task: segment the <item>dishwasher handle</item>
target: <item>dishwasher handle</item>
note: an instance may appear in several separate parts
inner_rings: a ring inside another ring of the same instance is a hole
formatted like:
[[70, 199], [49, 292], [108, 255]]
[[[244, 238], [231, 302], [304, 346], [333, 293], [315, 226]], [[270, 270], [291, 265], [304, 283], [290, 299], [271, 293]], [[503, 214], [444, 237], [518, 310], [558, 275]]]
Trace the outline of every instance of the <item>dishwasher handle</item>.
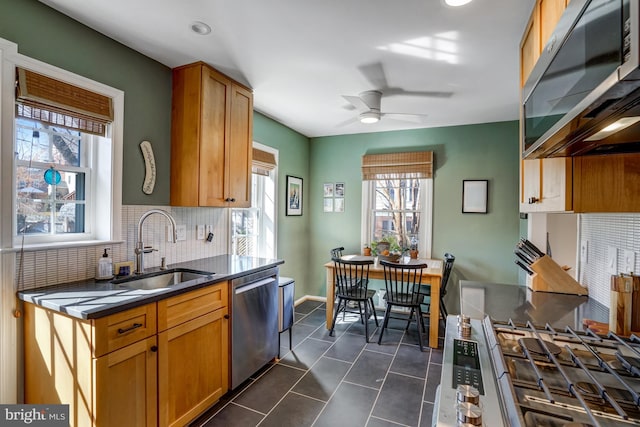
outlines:
[[267, 285], [276, 281], [275, 280], [274, 278], [270, 277], [265, 279], [239, 286], [234, 289], [235, 296], [256, 288]]

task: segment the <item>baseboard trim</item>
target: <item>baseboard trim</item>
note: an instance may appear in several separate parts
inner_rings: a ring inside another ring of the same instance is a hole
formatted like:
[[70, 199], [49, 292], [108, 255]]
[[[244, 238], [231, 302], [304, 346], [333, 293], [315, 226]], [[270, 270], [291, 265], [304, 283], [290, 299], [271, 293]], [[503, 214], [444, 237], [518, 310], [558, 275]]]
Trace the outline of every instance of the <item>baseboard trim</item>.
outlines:
[[303, 303], [306, 301], [312, 301], [325, 302], [326, 304], [326, 297], [309, 295], [305, 295], [294, 302], [294, 306], [298, 306], [298, 305]]

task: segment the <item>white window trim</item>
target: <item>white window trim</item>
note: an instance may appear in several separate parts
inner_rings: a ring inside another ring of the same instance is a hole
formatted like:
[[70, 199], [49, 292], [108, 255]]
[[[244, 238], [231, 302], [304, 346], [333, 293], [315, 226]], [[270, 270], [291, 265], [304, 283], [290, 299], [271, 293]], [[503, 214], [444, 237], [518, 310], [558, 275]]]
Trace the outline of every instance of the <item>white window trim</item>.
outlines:
[[[278, 178], [279, 160], [279, 150], [275, 148], [253, 141], [252, 147], [273, 154], [276, 162], [276, 167], [273, 171], [273, 180], [275, 184], [274, 203], [275, 203], [274, 222], [274, 249], [275, 251], [274, 258], [278, 258], [278, 222], [279, 213], [278, 209], [279, 203], [278, 204], [279, 184]], [[232, 233], [231, 226], [232, 222], [231, 213], [231, 209], [228, 209], [227, 220], [229, 228], [228, 249], [227, 247], [228, 253], [233, 253]]]
[[[419, 239], [419, 246], [418, 248], [421, 258], [431, 258], [432, 251], [433, 227], [433, 178], [429, 179], [422, 179], [420, 188], [423, 202], [420, 214], [423, 219], [424, 227], [420, 226]], [[373, 190], [372, 185], [373, 181], [363, 180], [362, 183], [361, 224], [361, 247], [367, 244], [371, 244], [370, 239], [372, 225], [371, 220], [371, 198]]]
[[[114, 119], [111, 125], [111, 138], [110, 153], [99, 153], [98, 155], [110, 154], [111, 162], [100, 163], [108, 167], [99, 169], [94, 179], [104, 181], [110, 174], [111, 197], [94, 198], [94, 224], [104, 224], [92, 231], [91, 237], [80, 240], [75, 236], [56, 236], [56, 241], [50, 243], [50, 247], [59, 247], [62, 242], [72, 246], [74, 241], [83, 246], [89, 241], [96, 244], [109, 241], [119, 241], [121, 234], [122, 176], [124, 105], [124, 92], [59, 68], [17, 53], [17, 45], [0, 38], [0, 53], [2, 60], [2, 69], [0, 85], [0, 94], [4, 95], [0, 107], [0, 131], [2, 160], [0, 164], [0, 172], [2, 179], [0, 186], [0, 215], [4, 218], [12, 218], [12, 221], [3, 221], [0, 230], [0, 251], [14, 249], [22, 244], [20, 236], [14, 241], [14, 222], [15, 202], [14, 198], [15, 178], [13, 171], [14, 108], [15, 102], [14, 88], [16, 67], [25, 68], [112, 98], [114, 109]], [[47, 247], [48, 243], [36, 245], [40, 249]], [[97, 143], [97, 150], [107, 148]]]

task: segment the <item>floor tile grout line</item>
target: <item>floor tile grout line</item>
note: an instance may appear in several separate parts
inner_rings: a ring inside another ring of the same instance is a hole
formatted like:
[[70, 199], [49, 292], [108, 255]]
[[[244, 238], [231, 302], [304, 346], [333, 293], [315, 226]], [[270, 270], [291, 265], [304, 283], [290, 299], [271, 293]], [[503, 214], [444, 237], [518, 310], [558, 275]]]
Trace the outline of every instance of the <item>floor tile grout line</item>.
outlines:
[[[355, 365], [355, 363], [366, 349], [366, 342], [360, 351], [358, 355], [354, 360], [354, 361], [351, 365], [338, 384], [327, 401], [323, 406], [323, 407], [317, 415], [314, 420], [311, 424], [311, 427], [313, 427], [326, 408], [329, 403], [336, 393], [342, 383], [345, 383], [345, 378], [347, 377]], [[343, 338], [346, 333], [346, 332], [340, 336], [336, 341]], [[333, 345], [326, 350], [329, 351]], [[335, 341], [334, 344], [335, 346]]]
[[373, 416], [369, 417], [372, 418], [385, 421], [386, 422], [395, 425], [403, 427], [413, 427], [411, 426], [406, 424], [395, 422], [396, 421], [386, 419], [381, 417], [371, 415]]
[[[283, 396], [268, 412], [265, 416], [256, 426], [257, 427], [265, 420], [268, 416], [285, 398], [290, 392], [316, 400], [318, 400], [310, 396], [306, 396], [300, 393], [294, 392], [293, 390], [295, 387], [305, 376], [319, 361], [329, 350], [336, 343], [334, 342], [318, 358], [306, 371], [290, 388]], [[309, 339], [311, 334], [315, 333], [321, 325], [315, 329], [304, 339], [300, 343], [294, 347], [292, 351], [308, 339]], [[333, 395], [323, 404], [323, 410], [330, 399]], [[310, 312], [310, 314], [318, 308], [317, 306], [315, 309]], [[353, 364], [347, 372], [348, 373], [353, 366]], [[322, 409], [318, 415], [318, 416], [322, 413]], [[289, 366], [286, 363], [285, 366]], [[323, 342], [325, 341], [320, 341]], [[314, 421], [315, 423], [315, 418]]]
[[389, 366], [386, 371], [384, 378], [380, 387], [377, 394], [371, 409], [367, 418], [367, 424], [368, 424], [372, 416], [377, 403], [389, 373], [389, 371], [394, 362], [400, 347], [400, 345], [407, 331], [403, 331], [398, 344], [390, 362]]

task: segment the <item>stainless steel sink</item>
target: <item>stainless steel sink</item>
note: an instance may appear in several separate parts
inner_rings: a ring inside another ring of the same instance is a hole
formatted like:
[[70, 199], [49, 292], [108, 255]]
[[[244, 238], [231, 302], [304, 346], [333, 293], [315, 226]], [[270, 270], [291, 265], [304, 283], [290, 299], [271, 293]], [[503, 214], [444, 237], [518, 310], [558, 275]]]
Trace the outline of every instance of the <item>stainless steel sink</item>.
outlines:
[[147, 290], [165, 288], [201, 279], [203, 280], [212, 278], [214, 273], [185, 269], [172, 269], [163, 271], [125, 278], [112, 281], [112, 283], [120, 287], [132, 289], [140, 289]]

